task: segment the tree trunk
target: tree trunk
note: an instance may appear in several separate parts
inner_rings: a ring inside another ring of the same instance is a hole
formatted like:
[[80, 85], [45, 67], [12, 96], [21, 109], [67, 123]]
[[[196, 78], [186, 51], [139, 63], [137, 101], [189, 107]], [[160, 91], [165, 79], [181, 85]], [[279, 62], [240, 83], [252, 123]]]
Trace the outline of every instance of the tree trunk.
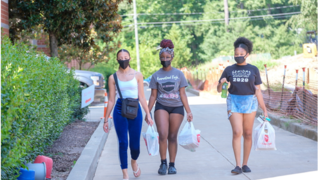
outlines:
[[229, 17], [228, 4], [228, 0], [224, 0], [224, 5], [225, 19], [225, 25], [229, 25]]
[[49, 33], [50, 49], [51, 57], [58, 57], [58, 45], [56, 37], [54, 33]]

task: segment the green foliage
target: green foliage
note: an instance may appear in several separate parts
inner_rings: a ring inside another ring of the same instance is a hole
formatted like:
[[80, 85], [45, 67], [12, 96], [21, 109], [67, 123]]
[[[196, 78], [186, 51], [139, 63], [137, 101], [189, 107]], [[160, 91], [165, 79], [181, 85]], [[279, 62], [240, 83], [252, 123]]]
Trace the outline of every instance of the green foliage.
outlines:
[[291, 25], [294, 29], [299, 28], [305, 28], [308, 30], [315, 30], [317, 33], [318, 27], [318, 0], [290, 0], [290, 2], [296, 5], [300, 5], [301, 7], [301, 14], [293, 16], [287, 23], [289, 25]]
[[261, 71], [263, 71], [265, 69], [264, 64], [266, 64], [268, 68], [272, 68], [277, 66], [281, 63], [269, 60], [265, 60], [261, 59], [262, 60], [256, 60], [249, 63], [255, 66]]
[[33, 161], [36, 156], [43, 153], [44, 149], [51, 144], [55, 139], [59, 137], [65, 125], [75, 119], [75, 115], [80, 113], [73, 113], [80, 107], [79, 82], [73, 78], [73, 73], [67, 73], [66, 68], [60, 63], [58, 59], [53, 58], [48, 61], [43, 55], [38, 55], [39, 52], [33, 51], [29, 49], [28, 45], [22, 44], [12, 45], [8, 37], [3, 37], [1, 45], [2, 58], [1, 69], [1, 172], [1, 179], [16, 179], [16, 175], [19, 167], [24, 167], [25, 163]]
[[171, 39], [174, 43], [175, 47], [174, 48], [174, 58], [172, 62], [172, 65], [175, 67], [181, 68], [185, 66], [189, 66], [192, 65], [192, 61], [191, 59], [192, 55], [190, 51], [190, 48], [187, 47], [187, 44], [191, 43], [192, 39], [193, 39], [191, 35], [186, 31], [184, 31], [174, 24], [170, 30], [168, 34], [165, 35], [166, 40], [167, 39]]
[[[59, 58], [63, 63], [68, 62], [70, 63], [72, 60], [77, 62], [80, 70], [83, 70], [83, 66], [88, 63], [91, 65], [87, 68], [89, 69], [94, 65], [104, 62], [105, 63], [109, 61], [109, 53], [113, 53], [118, 46], [120, 46], [120, 42], [112, 42], [108, 43], [108, 45], [101, 40], [97, 39], [96, 39], [96, 43], [89, 48], [91, 49], [84, 49], [70, 45], [63, 45], [59, 47]], [[97, 38], [97, 34], [92, 28], [91, 30], [93, 35], [91, 35], [95, 38]]]
[[[305, 29], [304, 25], [299, 25], [293, 28], [286, 25], [292, 15], [284, 14], [295, 12], [303, 11], [303, 8], [299, 6], [291, 6], [297, 4], [292, 1], [280, 0], [248, 1], [228, 0], [229, 18], [230, 16], [229, 25], [225, 25], [224, 16], [224, 2], [207, 0], [199, 1], [194, 0], [176, 1], [161, 1], [137, 0], [137, 13], [144, 13], [144, 15], [138, 15], [138, 22], [140, 58], [141, 71], [146, 76], [161, 68], [155, 47], [159, 46], [161, 40], [165, 38], [172, 38], [175, 48], [175, 58], [173, 62], [173, 66], [180, 67], [187, 66], [192, 67], [209, 62], [213, 59], [222, 56], [232, 56], [234, 52], [233, 44], [236, 39], [241, 36], [248, 37], [253, 43], [253, 54], [267, 53], [271, 54], [272, 59], [277, 59], [289, 55], [294, 55], [295, 50], [298, 54], [303, 52], [300, 46], [306, 39], [302, 31], [299, 35], [297, 28]], [[130, 50], [132, 57], [135, 57], [135, 39], [133, 21], [132, 15], [122, 16], [122, 23], [124, 27], [117, 40], [121, 42], [121, 47]], [[122, 2], [119, 6], [119, 14], [133, 14], [132, 6]], [[151, 22], [168, 22], [175, 21], [174, 23], [144, 24]], [[183, 21], [192, 21], [194, 20], [207, 20], [198, 22], [180, 22]], [[196, 13], [194, 14], [173, 14], [171, 13]], [[280, 16], [271, 16], [276, 14], [283, 14]], [[184, 51], [177, 50], [180, 46]], [[135, 63], [135, 58], [131, 64]], [[112, 59], [111, 64], [115, 64]], [[142, 68], [147, 66], [147, 70]], [[265, 16], [263, 17], [254, 17], [256, 16]]]
[[21, 32], [22, 29], [31, 32], [33, 27], [40, 25], [44, 31], [48, 33], [50, 37], [50, 45], [52, 56], [54, 57], [58, 56], [58, 45], [67, 44], [89, 51], [96, 43], [91, 31], [90, 30], [93, 26], [97, 34], [98, 38], [107, 44], [112, 41], [114, 36], [121, 30], [121, 17], [117, 14], [118, 8], [118, 4], [123, 0], [76, 0], [72, 1], [68, 0], [57, 0], [53, 1], [41, 0], [36, 0], [32, 1], [26, 0], [20, 1], [9, 1], [9, 5], [10, 28], [12, 32]]

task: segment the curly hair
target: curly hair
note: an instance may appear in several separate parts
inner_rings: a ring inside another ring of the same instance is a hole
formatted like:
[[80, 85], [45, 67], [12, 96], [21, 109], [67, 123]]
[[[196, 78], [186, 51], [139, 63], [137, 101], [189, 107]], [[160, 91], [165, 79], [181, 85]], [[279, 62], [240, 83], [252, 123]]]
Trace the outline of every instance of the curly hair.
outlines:
[[248, 54], [249, 52], [249, 55], [252, 51], [253, 47], [253, 43], [248, 39], [244, 37], [239, 37], [234, 43], [234, 49], [235, 49], [240, 47], [246, 50]]

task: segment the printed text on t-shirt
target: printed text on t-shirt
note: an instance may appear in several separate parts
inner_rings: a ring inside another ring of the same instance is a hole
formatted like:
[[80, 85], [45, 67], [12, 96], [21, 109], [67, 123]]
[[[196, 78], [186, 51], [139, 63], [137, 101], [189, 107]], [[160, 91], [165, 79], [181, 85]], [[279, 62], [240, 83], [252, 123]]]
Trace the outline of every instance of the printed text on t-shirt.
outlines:
[[169, 80], [174, 79], [172, 80], [177, 80], [180, 78], [177, 76], [173, 75], [171, 76], [166, 76], [161, 78], [157, 77], [157, 80]]
[[251, 72], [247, 70], [235, 70], [233, 71], [232, 72], [233, 82], [249, 82], [249, 79], [248, 79], [251, 74]]

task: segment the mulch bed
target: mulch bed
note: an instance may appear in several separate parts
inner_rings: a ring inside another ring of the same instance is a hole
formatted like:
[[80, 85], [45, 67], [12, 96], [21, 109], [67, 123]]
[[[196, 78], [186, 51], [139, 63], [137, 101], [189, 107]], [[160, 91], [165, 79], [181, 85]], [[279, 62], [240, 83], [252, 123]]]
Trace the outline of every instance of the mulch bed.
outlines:
[[84, 148], [99, 124], [99, 122], [86, 122], [78, 120], [70, 124], [65, 127], [60, 137], [54, 142], [52, 146], [45, 151], [45, 155], [51, 157], [53, 160], [53, 167], [51, 176], [53, 180], [65, 180], [68, 176], [73, 167], [80, 156], [82, 151]]

